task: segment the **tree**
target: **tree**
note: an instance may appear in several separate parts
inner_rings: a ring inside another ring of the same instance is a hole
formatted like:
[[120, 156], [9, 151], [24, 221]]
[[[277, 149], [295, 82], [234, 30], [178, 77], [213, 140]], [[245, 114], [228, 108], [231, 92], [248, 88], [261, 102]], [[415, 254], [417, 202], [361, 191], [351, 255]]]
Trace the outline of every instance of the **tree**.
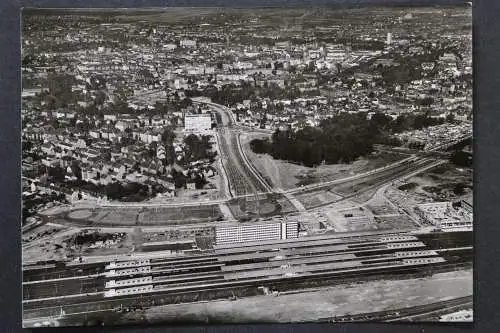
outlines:
[[60, 182], [64, 181], [65, 177], [65, 170], [62, 168], [58, 166], [54, 167], [52, 167], [48, 169], [48, 173], [49, 179], [50, 179], [55, 182]]
[[393, 119], [389, 116], [379, 112], [376, 113], [371, 116], [371, 122], [377, 129], [381, 129], [384, 130], [388, 128], [392, 120]]
[[180, 103], [180, 106], [181, 108], [185, 108], [192, 105], [193, 104], [191, 99], [188, 97], [184, 98]]
[[64, 107], [68, 105], [74, 98], [74, 94], [72, 91], [72, 87], [75, 82], [75, 78], [71, 75], [67, 74], [60, 74], [50, 73], [47, 77], [47, 84], [49, 92], [49, 95], [53, 98], [52, 101], [55, 105], [55, 107]]
[[204, 186], [207, 182], [205, 178], [202, 174], [197, 174], [194, 180], [195, 184], [195, 188], [198, 189], [203, 189]]
[[31, 141], [27, 140], [23, 140], [22, 143], [22, 150], [25, 151], [30, 151], [33, 147], [33, 143]]
[[446, 117], [445, 120], [446, 118], [446, 122], [451, 123], [453, 123], [455, 120], [455, 115], [453, 113], [449, 113]]
[[251, 141], [250, 142], [250, 146], [253, 152], [260, 154], [267, 153], [269, 149], [269, 143], [267, 139], [262, 140], [260, 139], [255, 139]]
[[173, 145], [173, 143], [175, 139], [176, 136], [175, 133], [171, 127], [166, 127], [163, 132], [161, 136], [161, 140], [165, 145], [169, 146]]
[[450, 161], [454, 164], [461, 167], [471, 167], [473, 162], [471, 154], [463, 151], [456, 151], [452, 153], [450, 157]]
[[73, 161], [72, 165], [71, 163], [71, 169], [74, 176], [79, 180], [83, 179], [82, 178], [82, 170], [80, 166], [79, 165], [78, 161]]
[[172, 171], [171, 173], [174, 180], [175, 189], [176, 188], [185, 188], [186, 186], [187, 180], [183, 173], [176, 170], [177, 169], [172, 169]]
[[95, 105], [99, 106], [103, 105], [106, 100], [107, 96], [105, 92], [102, 90], [98, 90], [100, 91], [97, 91], [94, 102]]
[[466, 188], [465, 184], [461, 183], [456, 183], [453, 189], [454, 194], [458, 195], [462, 195], [465, 194], [465, 188]]
[[165, 160], [166, 164], [171, 165], [173, 165], [175, 162], [176, 156], [175, 152], [174, 147], [170, 145], [165, 147], [165, 154], [166, 152]]
[[431, 97], [426, 97], [420, 100], [420, 105], [424, 107], [428, 107], [432, 105], [434, 103], [434, 99]]
[[107, 184], [105, 187], [105, 193], [109, 198], [114, 199], [120, 199], [123, 195], [123, 187], [120, 183], [116, 182], [112, 182], [114, 183]]

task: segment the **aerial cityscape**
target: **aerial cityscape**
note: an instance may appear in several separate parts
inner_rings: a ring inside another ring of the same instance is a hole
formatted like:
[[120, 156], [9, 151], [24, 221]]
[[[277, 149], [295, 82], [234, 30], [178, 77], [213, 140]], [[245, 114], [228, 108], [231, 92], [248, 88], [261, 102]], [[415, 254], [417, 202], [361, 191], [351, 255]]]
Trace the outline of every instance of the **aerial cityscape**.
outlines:
[[444, 322], [473, 321], [473, 211], [472, 8], [464, 5], [253, 8], [62, 9], [24, 9], [22, 15], [22, 175], [23, 327], [80, 326], [169, 323], [345, 322], [360, 321]]

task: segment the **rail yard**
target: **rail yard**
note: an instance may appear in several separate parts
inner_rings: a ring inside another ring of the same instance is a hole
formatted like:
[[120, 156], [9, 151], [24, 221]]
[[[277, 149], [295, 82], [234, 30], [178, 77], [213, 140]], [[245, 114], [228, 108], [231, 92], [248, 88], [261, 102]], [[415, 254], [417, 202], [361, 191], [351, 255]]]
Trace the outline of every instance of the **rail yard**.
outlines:
[[77, 313], [83, 308], [95, 308], [101, 311], [115, 311], [119, 307], [144, 307], [160, 304], [204, 301], [230, 297], [234, 295], [241, 297], [259, 295], [265, 290], [280, 292], [335, 283], [348, 280], [361, 281], [365, 279], [384, 278], [412, 275], [417, 276], [469, 266], [472, 255], [471, 236], [466, 233], [433, 235], [397, 234], [374, 236], [319, 236], [276, 242], [263, 242], [218, 246], [204, 254], [171, 258], [153, 257], [131, 260], [104, 261], [96, 263], [39, 263], [24, 267], [24, 308], [27, 315], [32, 317], [57, 316], [61, 310], [66, 314]]

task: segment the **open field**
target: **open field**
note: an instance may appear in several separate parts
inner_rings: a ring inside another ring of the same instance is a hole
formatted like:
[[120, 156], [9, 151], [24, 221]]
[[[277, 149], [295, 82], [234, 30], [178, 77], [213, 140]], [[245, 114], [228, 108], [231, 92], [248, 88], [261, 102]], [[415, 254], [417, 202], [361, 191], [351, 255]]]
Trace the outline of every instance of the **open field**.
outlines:
[[162, 225], [192, 223], [214, 221], [223, 217], [222, 213], [217, 205], [210, 205], [212, 206], [192, 207], [167, 208], [163, 207], [159, 208], [152, 208], [144, 209], [139, 215], [138, 220], [138, 224], [143, 225], [153, 225], [155, 224]]
[[377, 216], [374, 218], [377, 229], [381, 230], [385, 229], [389, 230], [406, 229], [412, 229], [418, 226], [406, 215], [395, 215], [393, 216]]
[[199, 322], [296, 322], [313, 321], [320, 318], [393, 309], [424, 304], [473, 294], [472, 269], [452, 272], [436, 274], [430, 277], [407, 280], [387, 280], [348, 284], [293, 293], [283, 294], [278, 297], [269, 296], [259, 296], [227, 301], [159, 306], [148, 309], [139, 314], [152, 323], [193, 320]]
[[374, 215], [381, 215], [396, 214], [399, 212], [393, 206], [385, 202], [384, 203], [374, 204], [370, 204], [366, 206]]
[[252, 152], [249, 145], [250, 140], [264, 136], [261, 134], [244, 137], [242, 137], [242, 145], [250, 161], [265, 179], [269, 180], [274, 187], [286, 190], [298, 187], [302, 185], [306, 185], [338, 179], [351, 176], [372, 170], [405, 158], [407, 155], [397, 153], [381, 152], [364, 159], [359, 159], [351, 164], [342, 164], [322, 165], [316, 168], [312, 168], [285, 161], [275, 159], [267, 154], [257, 154]]
[[364, 210], [356, 209], [337, 211], [330, 209], [325, 209], [325, 213], [329, 220], [329, 224], [337, 231], [349, 231], [353, 232], [371, 230], [403, 230], [412, 229], [416, 227], [416, 225], [408, 216], [396, 213], [388, 215], [373, 216], [366, 208]]
[[397, 190], [401, 191], [408, 195], [419, 197], [432, 199], [434, 201], [447, 201], [456, 199], [464, 196], [471, 195], [473, 186], [472, 169], [462, 168], [458, 168], [449, 163], [447, 163], [431, 169], [416, 176], [409, 179], [404, 183], [399, 184]]
[[93, 217], [88, 219], [95, 224], [104, 225], [108, 224], [111, 225], [135, 225], [138, 217], [138, 209], [130, 208], [118, 208], [114, 209], [97, 209]]
[[413, 163], [406, 163], [389, 168], [372, 175], [364, 175], [357, 178], [338, 182], [336, 184], [317, 187], [298, 192], [295, 196], [298, 200], [302, 202], [306, 208], [315, 208], [327, 205], [341, 199], [328, 200], [323, 197], [327, 193], [332, 193], [342, 198], [359, 197], [356, 201], [361, 202], [364, 201], [359, 199], [369, 200], [376, 192], [376, 188], [423, 168], [431, 165], [437, 161], [426, 159]]
[[336, 194], [330, 191], [325, 191], [323, 192], [303, 193], [295, 195], [298, 200], [306, 207], [312, 207], [320, 205], [331, 202], [334, 202], [342, 199], [342, 196]]
[[150, 208], [132, 207], [115, 207], [97, 208], [93, 209], [90, 217], [86, 218], [89, 211], [88, 209], [75, 210], [67, 214], [66, 219], [74, 224], [78, 224], [84, 226], [123, 226], [146, 225], [170, 225], [196, 223], [215, 221], [224, 217], [218, 205], [214, 205], [181, 207], [154, 207]]

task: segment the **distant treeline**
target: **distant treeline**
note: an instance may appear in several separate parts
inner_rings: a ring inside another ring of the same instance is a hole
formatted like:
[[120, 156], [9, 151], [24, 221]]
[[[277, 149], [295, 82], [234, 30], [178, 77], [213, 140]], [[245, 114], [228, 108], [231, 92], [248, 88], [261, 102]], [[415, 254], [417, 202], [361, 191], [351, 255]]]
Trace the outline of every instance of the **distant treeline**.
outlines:
[[394, 120], [389, 116], [379, 113], [368, 119], [365, 113], [357, 113], [353, 114], [345, 113], [322, 121], [316, 128], [308, 126], [298, 131], [284, 130], [276, 130], [273, 134], [271, 140], [265, 139], [255, 139], [250, 142], [251, 149], [256, 153], [267, 153], [277, 159], [292, 161], [311, 167], [317, 166], [321, 164], [349, 163], [372, 152], [374, 144], [380, 143], [398, 145], [402, 143], [393, 138], [391, 134], [413, 129], [420, 129], [424, 127], [445, 123], [445, 118], [432, 118], [428, 114], [416, 115], [401, 115]]

